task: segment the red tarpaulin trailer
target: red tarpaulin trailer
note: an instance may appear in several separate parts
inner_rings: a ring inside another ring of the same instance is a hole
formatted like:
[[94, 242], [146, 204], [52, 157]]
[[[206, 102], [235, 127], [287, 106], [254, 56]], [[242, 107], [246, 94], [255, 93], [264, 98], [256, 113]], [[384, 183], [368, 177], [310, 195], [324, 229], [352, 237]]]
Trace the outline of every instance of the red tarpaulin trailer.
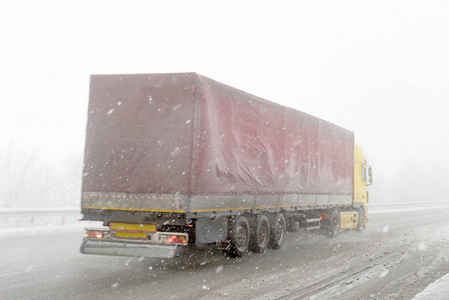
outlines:
[[[120, 193], [143, 195], [231, 195], [239, 194], [252, 195], [275, 194], [332, 195], [335, 199], [329, 202], [347, 203], [352, 201], [353, 185], [353, 133], [333, 124], [296, 110], [282, 106], [233, 88], [194, 73], [177, 74], [123, 75], [98, 75], [91, 78], [91, 93], [87, 131], [83, 192]], [[192, 202], [191, 208], [208, 209], [208, 205], [201, 207]]]

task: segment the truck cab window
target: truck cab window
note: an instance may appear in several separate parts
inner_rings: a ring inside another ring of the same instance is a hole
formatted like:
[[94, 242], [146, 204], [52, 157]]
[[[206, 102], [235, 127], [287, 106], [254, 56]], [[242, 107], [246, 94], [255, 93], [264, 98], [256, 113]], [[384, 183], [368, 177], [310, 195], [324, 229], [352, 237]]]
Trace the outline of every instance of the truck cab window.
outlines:
[[362, 180], [367, 183], [368, 183], [367, 168], [363, 165], [361, 166], [362, 170]]

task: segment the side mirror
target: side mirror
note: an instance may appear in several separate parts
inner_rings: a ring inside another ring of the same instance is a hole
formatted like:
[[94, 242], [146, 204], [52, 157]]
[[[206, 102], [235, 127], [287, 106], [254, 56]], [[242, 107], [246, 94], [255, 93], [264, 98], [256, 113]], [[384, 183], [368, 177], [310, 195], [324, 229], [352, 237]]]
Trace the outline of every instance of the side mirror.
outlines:
[[368, 178], [368, 185], [371, 185], [373, 183], [373, 179], [372, 176], [373, 178], [372, 169], [370, 166], [368, 169], [369, 180]]

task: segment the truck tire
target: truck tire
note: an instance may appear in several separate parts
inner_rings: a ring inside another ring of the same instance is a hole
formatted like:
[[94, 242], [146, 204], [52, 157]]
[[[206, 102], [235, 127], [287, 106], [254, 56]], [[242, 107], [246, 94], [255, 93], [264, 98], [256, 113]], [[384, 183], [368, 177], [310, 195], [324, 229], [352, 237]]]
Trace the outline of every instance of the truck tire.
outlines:
[[250, 239], [250, 228], [248, 220], [244, 215], [239, 215], [232, 221], [229, 233], [230, 240], [231, 242], [230, 249], [226, 251], [226, 254], [231, 257], [242, 257], [244, 253], [248, 251], [248, 247]]
[[250, 247], [253, 252], [257, 253], [261, 253], [265, 251], [270, 241], [270, 225], [269, 218], [264, 214], [260, 214], [257, 218], [254, 224], [252, 232], [251, 243]]
[[366, 228], [366, 223], [364, 209], [362, 208], [360, 208], [358, 214], [358, 224], [357, 229], [361, 231], [362, 230]]
[[338, 211], [337, 210], [333, 210], [331, 213], [330, 219], [329, 230], [329, 236], [333, 237], [337, 235], [339, 233], [340, 227], [340, 215]]
[[286, 221], [284, 215], [281, 213], [277, 213], [273, 219], [273, 220], [271, 228], [270, 240], [269, 247], [273, 249], [277, 249], [281, 248], [285, 240], [286, 226]]

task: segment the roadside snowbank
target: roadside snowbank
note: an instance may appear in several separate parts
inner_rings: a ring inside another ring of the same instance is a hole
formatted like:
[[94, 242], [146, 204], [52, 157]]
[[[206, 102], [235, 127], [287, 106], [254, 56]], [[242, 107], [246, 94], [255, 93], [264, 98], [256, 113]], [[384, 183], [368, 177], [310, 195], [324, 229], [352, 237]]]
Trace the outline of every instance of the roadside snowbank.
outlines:
[[0, 238], [16, 236], [30, 236], [54, 233], [76, 231], [83, 232], [83, 227], [100, 226], [97, 224], [101, 224], [101, 222], [78, 222], [80, 223], [70, 225], [58, 226], [39, 226], [24, 228], [0, 228]]
[[421, 292], [412, 299], [414, 300], [426, 300], [430, 299], [435, 300], [445, 300], [449, 298], [449, 273], [444, 276], [428, 286], [428, 287]]
[[26, 228], [16, 228], [4, 229], [0, 229], [0, 238], [4, 237], [19, 236], [24, 236], [37, 235], [53, 233], [69, 231], [76, 230], [82, 230], [83, 226], [79, 224], [75, 225], [63, 226], [41, 226]]

